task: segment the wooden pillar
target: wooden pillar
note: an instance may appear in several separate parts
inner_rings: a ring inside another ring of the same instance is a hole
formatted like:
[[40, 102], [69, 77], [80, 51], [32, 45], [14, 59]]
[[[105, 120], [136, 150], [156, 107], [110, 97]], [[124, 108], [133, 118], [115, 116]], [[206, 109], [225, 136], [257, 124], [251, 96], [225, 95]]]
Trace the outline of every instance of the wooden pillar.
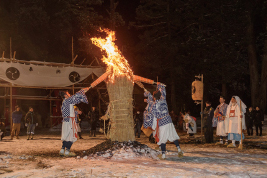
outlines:
[[5, 116], [6, 108], [6, 91], [7, 93], [6, 88], [5, 86], [4, 93], [4, 111], [3, 112]]
[[201, 80], [203, 84], [203, 96], [201, 102], [201, 139], [203, 142], [203, 115], [204, 101], [204, 88], [203, 77], [203, 73], [201, 76]]
[[10, 36], [10, 60], [12, 60], [12, 41]]
[[52, 120], [52, 116], [51, 118], [52, 114], [52, 109], [51, 111], [52, 105], [52, 101], [50, 99], [49, 103], [50, 101], [50, 128], [52, 128], [52, 123], [53, 125]]
[[10, 114], [9, 112], [10, 118], [10, 132], [12, 129], [13, 124], [12, 117], [12, 85], [10, 82], [10, 112], [9, 110]]
[[73, 35], [72, 37], [72, 61], [74, 58], [74, 50], [73, 45], [74, 47], [73, 42]]
[[99, 116], [101, 116], [101, 108], [100, 95], [98, 100], [99, 110]]

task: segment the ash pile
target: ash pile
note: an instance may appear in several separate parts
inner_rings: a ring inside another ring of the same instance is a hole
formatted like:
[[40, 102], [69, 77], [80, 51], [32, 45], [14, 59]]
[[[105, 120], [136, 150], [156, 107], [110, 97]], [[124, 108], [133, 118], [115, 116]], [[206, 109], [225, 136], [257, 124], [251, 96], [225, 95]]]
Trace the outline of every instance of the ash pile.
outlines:
[[155, 159], [159, 160], [158, 155], [161, 153], [149, 147], [148, 146], [136, 141], [120, 142], [114, 142], [110, 140], [108, 140], [104, 142], [95, 146], [88, 150], [82, 152], [81, 156], [85, 159], [98, 159], [96, 158], [113, 159], [117, 160], [126, 159], [134, 159], [143, 157]]

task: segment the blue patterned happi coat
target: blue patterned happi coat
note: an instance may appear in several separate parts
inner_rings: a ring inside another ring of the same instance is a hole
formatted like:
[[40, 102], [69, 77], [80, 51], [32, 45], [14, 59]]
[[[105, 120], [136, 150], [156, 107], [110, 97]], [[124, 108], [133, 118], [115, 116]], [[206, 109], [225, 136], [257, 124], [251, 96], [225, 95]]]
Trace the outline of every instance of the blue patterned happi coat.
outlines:
[[[214, 111], [218, 110], [219, 108], [219, 113], [224, 116], [226, 115], [226, 111], [227, 111], [228, 104], [224, 103], [220, 108], [220, 105], [218, 105], [216, 109]], [[213, 127], [217, 127], [217, 123], [222, 121], [224, 120], [222, 116], [215, 116], [215, 113], [212, 121], [212, 125]]]
[[153, 97], [151, 93], [147, 91], [144, 94], [145, 97], [149, 97], [147, 99], [147, 105], [143, 114], [144, 122], [143, 120], [144, 124], [143, 122], [144, 129], [145, 128], [151, 127], [152, 129], [153, 119], [152, 111], [152, 107], [154, 104]]
[[64, 141], [69, 141], [73, 142], [77, 141], [77, 129], [76, 118], [74, 109], [74, 105], [82, 102], [87, 103], [88, 103], [88, 101], [84, 91], [82, 90], [80, 90], [80, 91], [68, 98], [63, 100], [61, 110], [63, 119], [62, 124], [62, 131], [61, 140]]
[[[61, 110], [63, 119], [64, 118], [75, 117], [74, 106], [75, 104], [79, 104], [79, 103], [83, 102], [87, 104], [88, 104], [88, 101], [84, 91], [82, 90], [80, 90], [80, 91], [68, 98], [63, 100]], [[66, 122], [68, 122], [67, 120]]]
[[[154, 102], [154, 104], [148, 109], [152, 111], [151, 112], [152, 117], [145, 119], [144, 120], [144, 126], [145, 128], [150, 127], [154, 130], [153, 125], [153, 119], [160, 119], [158, 123], [158, 125], [159, 127], [167, 124], [172, 123], [172, 120], [170, 115], [169, 114], [168, 107], [166, 99], [166, 90], [164, 85], [160, 84], [158, 84], [157, 88], [161, 93], [161, 98], [158, 100]], [[155, 124], [154, 126], [155, 127]]]

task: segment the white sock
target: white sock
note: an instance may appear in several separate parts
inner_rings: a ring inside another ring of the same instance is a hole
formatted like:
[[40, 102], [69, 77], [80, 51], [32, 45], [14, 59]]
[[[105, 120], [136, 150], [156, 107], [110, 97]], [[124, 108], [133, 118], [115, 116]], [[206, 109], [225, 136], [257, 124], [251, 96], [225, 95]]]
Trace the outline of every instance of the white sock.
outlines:
[[65, 155], [69, 155], [70, 151], [66, 149], [65, 154]]
[[162, 158], [165, 159], [166, 158], [165, 154], [166, 153], [162, 154]]
[[181, 150], [180, 146], [177, 146], [178, 152], [181, 152]]
[[228, 143], [228, 140], [226, 140], [225, 143]]
[[220, 139], [220, 143], [223, 143], [223, 139]]
[[61, 148], [60, 153], [63, 154], [64, 154], [65, 150]]
[[235, 145], [235, 140], [232, 140], [233, 145]]

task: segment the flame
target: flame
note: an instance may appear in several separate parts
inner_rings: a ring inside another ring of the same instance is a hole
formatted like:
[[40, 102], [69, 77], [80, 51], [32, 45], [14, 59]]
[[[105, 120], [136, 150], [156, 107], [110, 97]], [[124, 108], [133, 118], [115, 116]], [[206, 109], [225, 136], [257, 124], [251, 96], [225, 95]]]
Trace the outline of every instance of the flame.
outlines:
[[130, 66], [127, 61], [118, 48], [113, 41], [113, 37], [115, 37], [115, 32], [107, 29], [103, 29], [105, 30], [99, 30], [102, 32], [104, 31], [107, 35], [107, 37], [105, 39], [101, 38], [95, 38], [97, 37], [91, 38], [93, 44], [99, 47], [101, 50], [106, 52], [106, 55], [103, 55], [101, 60], [108, 66], [107, 71], [112, 71], [112, 76], [110, 77], [111, 81], [114, 81], [115, 76], [125, 75], [126, 76], [130, 79], [132, 80], [133, 72], [130, 67]]

